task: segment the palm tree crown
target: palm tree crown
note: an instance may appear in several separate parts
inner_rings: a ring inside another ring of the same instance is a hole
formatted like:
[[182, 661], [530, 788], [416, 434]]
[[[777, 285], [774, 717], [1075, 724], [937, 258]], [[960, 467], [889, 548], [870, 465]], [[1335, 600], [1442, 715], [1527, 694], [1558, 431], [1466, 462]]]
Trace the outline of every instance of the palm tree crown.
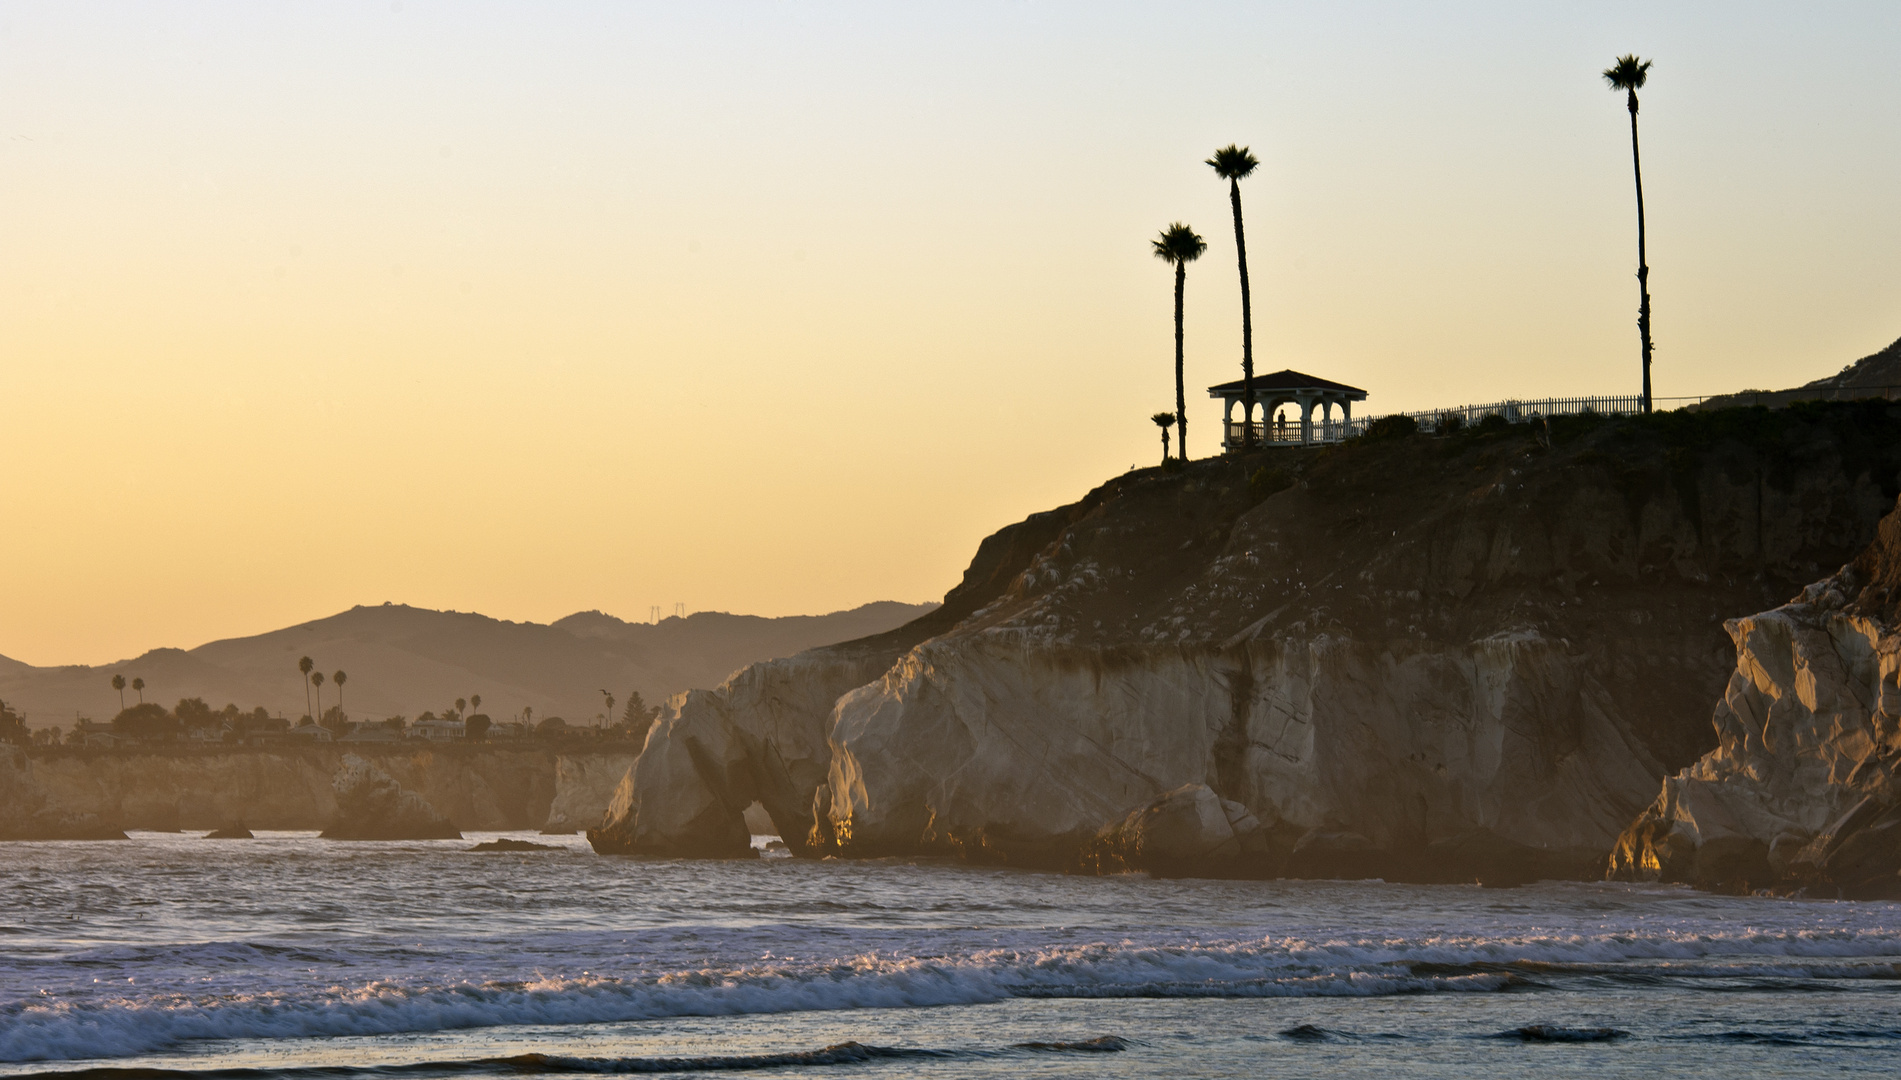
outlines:
[[1604, 70], [1602, 76], [1613, 90], [1624, 90], [1633, 92], [1644, 87], [1652, 61], [1642, 60], [1633, 53], [1618, 58], [1613, 66]]
[[1206, 242], [1190, 228], [1177, 221], [1163, 231], [1158, 238], [1151, 242], [1154, 256], [1169, 264], [1179, 266], [1199, 258], [1206, 250]]
[[1231, 144], [1226, 147], [1216, 151], [1212, 157], [1206, 161], [1222, 179], [1236, 180], [1250, 176], [1259, 163], [1248, 148]]

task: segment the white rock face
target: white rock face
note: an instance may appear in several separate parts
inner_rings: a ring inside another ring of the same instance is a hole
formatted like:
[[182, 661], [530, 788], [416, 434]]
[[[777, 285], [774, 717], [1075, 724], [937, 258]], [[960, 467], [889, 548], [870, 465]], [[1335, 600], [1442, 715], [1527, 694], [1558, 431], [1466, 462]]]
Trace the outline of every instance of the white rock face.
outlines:
[[603, 853], [732, 858], [752, 855], [744, 810], [756, 800], [761, 803], [789, 847], [802, 852], [812, 829], [812, 793], [822, 785], [830, 753], [826, 739], [833, 704], [842, 693], [875, 677], [892, 660], [889, 654], [820, 649], [747, 667], [715, 691], [697, 690], [674, 696], [650, 731], [644, 749], [600, 827], [587, 831], [595, 850]]
[[604, 753], [585, 755], [559, 755], [555, 761], [555, 792], [542, 831], [551, 834], [572, 833], [599, 826], [619, 786], [637, 759], [638, 753], [615, 754]]
[[[832, 841], [843, 851], [860, 854], [941, 850], [1017, 863], [1066, 866], [1081, 857], [1094, 837], [1170, 792], [1190, 786], [1241, 806], [1281, 848], [1263, 857], [1326, 871], [1341, 848], [1379, 850], [1389, 865], [1436, 842], [1485, 834], [1494, 840], [1441, 859], [1445, 876], [1484, 872], [1489, 862], [1531, 859], [1540, 871], [1590, 868], [1654, 786], [1657, 768], [1609, 717], [1604, 691], [1581, 675], [1563, 645], [1532, 634], [1502, 635], [1453, 652], [1420, 651], [1401, 656], [1324, 635], [1305, 642], [1251, 642], [1222, 651], [1167, 647], [1103, 653], [1026, 644], [1007, 632], [922, 644], [879, 681], [844, 696], [836, 706], [828, 787]], [[1173, 857], [1219, 862], [1218, 843]], [[1292, 847], [1315, 834], [1298, 859]]]
[[1720, 746], [1687, 770], [1665, 780], [1656, 802], [1625, 830], [1611, 858], [1611, 876], [1624, 879], [1690, 882], [1706, 888], [1819, 887], [1856, 896], [1901, 896], [1901, 845], [1894, 808], [1901, 798], [1894, 765], [1901, 754], [1901, 636], [1879, 619], [1847, 609], [1847, 596], [1855, 592], [1854, 571], [1844, 570], [1781, 608], [1725, 624], [1737, 647], [1737, 669], [1713, 715]]

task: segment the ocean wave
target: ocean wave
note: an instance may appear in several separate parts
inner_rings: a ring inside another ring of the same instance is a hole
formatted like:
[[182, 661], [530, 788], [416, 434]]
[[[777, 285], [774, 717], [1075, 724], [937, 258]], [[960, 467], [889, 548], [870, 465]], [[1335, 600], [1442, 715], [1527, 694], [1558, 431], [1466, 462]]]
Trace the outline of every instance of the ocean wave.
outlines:
[[1087, 1040], [1019, 1042], [1000, 1050], [958, 1050], [878, 1046], [849, 1041], [813, 1050], [677, 1057], [590, 1057], [533, 1053], [498, 1057], [353, 1066], [185, 1069], [104, 1067], [21, 1074], [43, 1080], [244, 1080], [320, 1078], [339, 1080], [355, 1076], [416, 1077], [475, 1075], [616, 1074], [745, 1071], [786, 1068], [855, 1065], [878, 1061], [994, 1057], [1012, 1053], [1113, 1053], [1127, 1049], [1131, 1043], [1117, 1036], [1103, 1036]]
[[[1317, 941], [1276, 937], [1209, 943], [1104, 942], [949, 950], [926, 955], [874, 952], [839, 958], [753, 961], [626, 973], [480, 979], [436, 974], [350, 986], [292, 983], [238, 993], [130, 987], [48, 993], [0, 1005], [0, 1062], [112, 1058], [151, 1053], [194, 1040], [363, 1036], [514, 1025], [559, 1025], [702, 1016], [979, 1004], [1012, 998], [1323, 997], [1498, 991], [1564, 972], [1691, 980], [1778, 977], [1795, 979], [1896, 978], [1901, 936], [1890, 931], [1835, 931], [1557, 935], [1499, 939], [1446, 935], [1410, 940], [1385, 936]], [[233, 953], [196, 945], [210, 955], [264, 957], [264, 952]], [[342, 971], [317, 966], [316, 978], [335, 978]]]

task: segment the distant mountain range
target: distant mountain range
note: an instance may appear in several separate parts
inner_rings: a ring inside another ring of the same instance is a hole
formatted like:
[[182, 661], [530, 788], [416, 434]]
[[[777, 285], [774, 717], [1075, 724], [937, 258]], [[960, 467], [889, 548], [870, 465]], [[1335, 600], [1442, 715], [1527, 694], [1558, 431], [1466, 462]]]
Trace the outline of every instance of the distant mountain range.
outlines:
[[[603, 689], [615, 696], [617, 714], [632, 689], [652, 705], [683, 689], [712, 687], [749, 663], [891, 630], [933, 609], [937, 605], [879, 602], [825, 615], [770, 618], [707, 611], [650, 624], [632, 624], [593, 610], [545, 624], [509, 622], [471, 613], [429, 610], [402, 605], [357, 606], [341, 614], [254, 636], [216, 641], [188, 650], [161, 648], [120, 664], [36, 667], [0, 656], [0, 696], [36, 726], [69, 724], [76, 714], [106, 720], [118, 712], [120, 696], [109, 684], [114, 673], [145, 680], [143, 699], [170, 707], [182, 698], [201, 697], [215, 709], [232, 702], [246, 710], [259, 706], [294, 720], [308, 709], [298, 658], [310, 656], [320, 671], [347, 671], [342, 704], [353, 719], [440, 712], [459, 698], [481, 695], [481, 711], [501, 721], [530, 706], [536, 719], [558, 716], [583, 724], [604, 711]], [[327, 682], [322, 688], [324, 707], [336, 704], [336, 688]], [[139, 697], [128, 685], [124, 700], [134, 704]]]

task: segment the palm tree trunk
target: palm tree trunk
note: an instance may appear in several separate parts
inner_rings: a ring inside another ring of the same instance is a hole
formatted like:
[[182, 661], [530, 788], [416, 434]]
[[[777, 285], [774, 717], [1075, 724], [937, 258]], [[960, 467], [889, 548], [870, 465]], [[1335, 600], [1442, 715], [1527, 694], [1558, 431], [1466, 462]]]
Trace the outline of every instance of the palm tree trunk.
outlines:
[[1645, 414], [1652, 412], [1651, 365], [1652, 360], [1651, 307], [1647, 285], [1648, 269], [1645, 248], [1645, 221], [1638, 133], [1638, 98], [1633, 90], [1628, 92], [1628, 107], [1630, 116], [1637, 205], [1639, 264], [1637, 275], [1640, 285], [1640, 309], [1638, 323], [1640, 333], [1642, 356], [1642, 409]]
[[1252, 422], [1254, 405], [1252, 344], [1251, 331], [1251, 300], [1243, 225], [1242, 207], [1237, 178], [1231, 178], [1231, 200], [1237, 249], [1243, 320], [1244, 449], [1253, 450], [1256, 444]]
[[1178, 433], [1176, 454], [1179, 460], [1186, 462], [1186, 425], [1184, 382], [1184, 311], [1185, 263], [1177, 261], [1175, 284], [1175, 379], [1177, 423]]
[[[306, 678], [304, 687], [306, 692], [306, 714], [310, 715], [312, 711], [310, 689], [310, 684]], [[316, 718], [312, 716], [313, 721]]]

